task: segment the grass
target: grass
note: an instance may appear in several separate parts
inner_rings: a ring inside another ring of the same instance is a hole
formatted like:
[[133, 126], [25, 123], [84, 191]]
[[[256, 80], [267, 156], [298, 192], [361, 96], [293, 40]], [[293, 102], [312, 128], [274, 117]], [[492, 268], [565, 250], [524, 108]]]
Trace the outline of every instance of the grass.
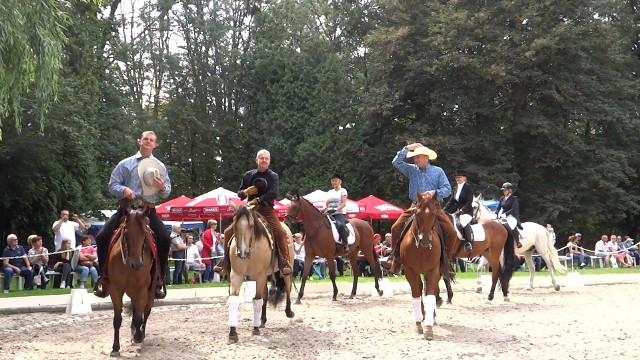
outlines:
[[[20, 291], [16, 290], [11, 290], [9, 294], [0, 293], [0, 298], [16, 297], [70, 294], [70, 289], [55, 289], [50, 287], [46, 289], [35, 289], [30, 291], [24, 290]], [[640, 267], [626, 269], [622, 268], [595, 268], [597, 269], [586, 268], [582, 270], [574, 270], [583, 275], [600, 275], [623, 274], [635, 274], [640, 273]], [[171, 285], [168, 291], [172, 289], [205, 288], [212, 287], [228, 287], [229, 282], [220, 282], [218, 283], [189, 284]], [[471, 271], [463, 273], [459, 271], [456, 275], [456, 279], [476, 279], [476, 272]], [[346, 273], [344, 277], [336, 276], [336, 283], [352, 283], [354, 278]], [[307, 283], [330, 283], [331, 281], [328, 277], [319, 281], [315, 276], [313, 280], [307, 280]], [[402, 282], [406, 281], [403, 275], [395, 277], [386, 277], [392, 282]], [[514, 277], [529, 277], [529, 271], [515, 271]], [[359, 277], [359, 283], [373, 283], [374, 279], [371, 277]], [[546, 269], [535, 273], [535, 277], [543, 277], [551, 275]], [[299, 284], [301, 283], [299, 278], [294, 281]], [[91, 287], [87, 286], [87, 291], [92, 291]], [[16, 282], [12, 280], [12, 286]], [[555, 274], [562, 276], [566, 274]], [[482, 274], [489, 274], [487, 271]]]

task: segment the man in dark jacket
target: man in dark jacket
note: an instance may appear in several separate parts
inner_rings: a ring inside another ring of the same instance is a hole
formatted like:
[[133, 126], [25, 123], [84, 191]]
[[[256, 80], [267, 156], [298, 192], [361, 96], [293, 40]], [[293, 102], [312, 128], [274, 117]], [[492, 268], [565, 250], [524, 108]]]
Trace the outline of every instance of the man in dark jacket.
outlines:
[[[460, 220], [460, 216], [466, 214], [472, 218], [473, 214], [473, 209], [472, 204], [474, 193], [471, 184], [467, 183], [468, 174], [465, 170], [457, 169], [454, 174], [454, 176], [457, 186], [452, 190], [452, 195], [444, 208], [444, 211], [456, 215]], [[465, 251], [470, 252], [473, 250], [473, 237], [471, 227], [471, 219], [468, 219], [463, 229], [465, 244]]]

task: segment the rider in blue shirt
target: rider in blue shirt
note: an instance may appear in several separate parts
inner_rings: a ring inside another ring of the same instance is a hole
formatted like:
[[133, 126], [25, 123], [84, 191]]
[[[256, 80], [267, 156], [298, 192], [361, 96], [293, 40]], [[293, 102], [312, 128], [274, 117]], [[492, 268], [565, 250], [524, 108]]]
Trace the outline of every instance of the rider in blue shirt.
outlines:
[[[451, 186], [442, 168], [429, 164], [430, 160], [434, 160], [437, 156], [436, 152], [419, 143], [413, 143], [402, 148], [396, 155], [392, 162], [393, 166], [397, 169], [409, 179], [409, 197], [412, 202], [410, 206], [396, 221], [391, 229], [393, 253], [389, 257], [387, 264], [390, 272], [394, 273], [398, 273], [400, 269], [399, 245], [401, 232], [408, 219], [412, 216], [417, 200], [418, 193], [424, 197], [429, 193], [437, 195], [437, 200], [440, 202], [451, 194]], [[455, 230], [447, 215], [440, 208], [438, 218], [442, 226], [445, 235], [455, 234]], [[402, 160], [406, 157], [414, 159], [414, 164], [410, 164]]]

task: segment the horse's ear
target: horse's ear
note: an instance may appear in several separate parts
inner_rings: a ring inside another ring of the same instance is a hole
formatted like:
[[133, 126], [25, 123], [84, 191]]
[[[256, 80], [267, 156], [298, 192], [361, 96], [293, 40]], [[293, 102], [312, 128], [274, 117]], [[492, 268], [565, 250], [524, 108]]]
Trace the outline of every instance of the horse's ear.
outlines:
[[286, 193], [285, 197], [290, 200], [293, 200], [293, 195], [289, 194], [291, 193]]
[[234, 214], [237, 211], [238, 207], [234, 202], [230, 202], [230, 205], [233, 210]]

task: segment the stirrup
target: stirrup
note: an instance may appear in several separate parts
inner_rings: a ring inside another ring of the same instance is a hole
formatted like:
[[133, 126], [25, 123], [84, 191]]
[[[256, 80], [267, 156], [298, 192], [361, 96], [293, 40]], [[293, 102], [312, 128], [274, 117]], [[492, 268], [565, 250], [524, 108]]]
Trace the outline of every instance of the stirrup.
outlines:
[[291, 267], [287, 266], [284, 266], [280, 271], [282, 275], [287, 276], [285, 275], [289, 275], [293, 272], [292, 271]]
[[214, 272], [215, 272], [222, 276], [226, 276], [228, 275], [228, 271], [224, 268], [217, 265], [213, 267]]
[[466, 242], [464, 246], [466, 252], [471, 252], [473, 251], [473, 247], [472, 243], [468, 242]]
[[105, 297], [109, 296], [108, 281], [106, 278], [100, 277], [94, 286], [94, 290], [93, 292], [94, 296], [102, 298], [107, 298]]

